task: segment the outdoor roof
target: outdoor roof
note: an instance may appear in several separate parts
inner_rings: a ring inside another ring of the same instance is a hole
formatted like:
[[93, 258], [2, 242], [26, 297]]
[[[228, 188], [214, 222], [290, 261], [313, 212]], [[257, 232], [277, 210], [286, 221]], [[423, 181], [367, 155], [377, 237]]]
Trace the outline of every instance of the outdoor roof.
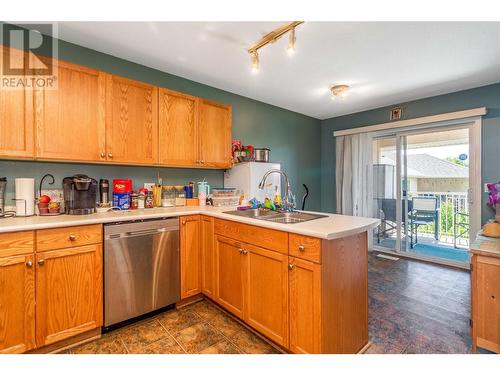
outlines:
[[[455, 164], [446, 160], [438, 158], [428, 154], [411, 154], [407, 156], [408, 168], [407, 166], [408, 177], [423, 178], [468, 178], [468, 168], [460, 165]], [[395, 154], [393, 153], [389, 156], [382, 156], [381, 160], [381, 164], [395, 165]]]

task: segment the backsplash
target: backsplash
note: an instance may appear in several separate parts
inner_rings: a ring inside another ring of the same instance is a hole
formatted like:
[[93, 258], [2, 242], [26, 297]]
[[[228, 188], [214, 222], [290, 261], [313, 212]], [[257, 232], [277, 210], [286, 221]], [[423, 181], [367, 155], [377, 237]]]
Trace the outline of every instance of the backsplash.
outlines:
[[144, 182], [156, 182], [159, 175], [164, 185], [184, 185], [190, 181], [196, 182], [205, 179], [211, 187], [223, 187], [223, 171], [219, 170], [157, 167], [84, 164], [68, 163], [59, 163], [35, 161], [12, 161], [0, 160], [0, 177], [7, 177], [6, 206], [11, 206], [15, 203], [11, 200], [15, 197], [15, 178], [20, 177], [31, 177], [35, 178], [35, 190], [38, 195], [38, 189], [41, 178], [48, 173], [52, 174], [55, 179], [54, 185], [48, 185], [48, 179], [44, 183], [44, 188], [62, 188], [62, 178], [76, 174], [85, 174], [99, 181], [102, 178], [110, 180], [111, 185], [114, 178], [128, 178], [132, 179], [134, 191], [142, 187]]

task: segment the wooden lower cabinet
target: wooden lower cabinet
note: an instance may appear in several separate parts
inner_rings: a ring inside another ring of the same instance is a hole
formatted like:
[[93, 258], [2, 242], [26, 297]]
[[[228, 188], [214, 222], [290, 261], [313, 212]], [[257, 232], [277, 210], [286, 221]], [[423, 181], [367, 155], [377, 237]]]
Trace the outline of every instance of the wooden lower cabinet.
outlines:
[[246, 276], [245, 280], [246, 302], [245, 321], [251, 326], [283, 347], [288, 347], [288, 255], [246, 244], [243, 244]]
[[307, 353], [312, 354], [321, 353], [321, 266], [313, 262], [291, 257], [289, 259], [290, 268], [289, 277], [289, 312], [290, 342], [289, 349], [295, 353]]
[[36, 299], [37, 303], [36, 312], [36, 342], [38, 347], [44, 346], [101, 326], [102, 322], [102, 244], [94, 244], [84, 246], [54, 250], [36, 254]]
[[216, 264], [214, 242], [213, 222], [213, 218], [206, 216], [201, 216], [201, 221], [200, 225], [201, 231], [201, 252], [202, 274], [202, 286], [201, 286], [203, 294], [211, 298], [215, 298], [216, 272]]
[[239, 318], [244, 319], [245, 305], [244, 291], [245, 269], [245, 264], [242, 252], [242, 244], [236, 240], [216, 235], [215, 240], [216, 266], [216, 301], [225, 308]]
[[6, 257], [0, 257], [0, 353], [22, 353], [35, 348], [35, 318], [34, 258], [33, 254], [26, 254]]
[[200, 235], [200, 215], [191, 215], [191, 216], [180, 217], [180, 273], [181, 299], [187, 298], [195, 295], [201, 293], [201, 258]]
[[472, 331], [473, 351], [480, 347], [500, 354], [500, 257], [478, 255], [474, 254], [472, 258]]

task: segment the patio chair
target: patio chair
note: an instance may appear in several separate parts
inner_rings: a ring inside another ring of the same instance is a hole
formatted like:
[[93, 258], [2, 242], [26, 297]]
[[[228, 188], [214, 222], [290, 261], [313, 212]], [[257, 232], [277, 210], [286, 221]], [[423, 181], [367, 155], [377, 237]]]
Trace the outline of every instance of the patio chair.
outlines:
[[412, 249], [418, 242], [418, 227], [422, 225], [428, 225], [434, 223], [434, 237], [437, 241], [439, 238], [439, 210], [437, 197], [412, 197], [412, 209], [410, 217], [410, 244]]
[[[388, 233], [392, 231], [396, 230], [397, 226], [396, 203], [396, 199], [388, 199], [384, 198], [380, 200], [380, 209], [381, 213], [380, 217], [381, 221], [381, 225], [379, 225], [377, 233], [377, 243], [380, 243], [380, 238], [384, 236]], [[412, 202], [408, 200], [408, 212], [412, 211], [411, 210]], [[406, 215], [402, 215], [402, 223], [404, 227], [406, 220]], [[404, 212], [405, 203], [406, 202], [402, 201], [402, 212]]]
[[454, 248], [458, 248], [457, 244], [457, 240], [461, 238], [468, 238], [469, 234], [469, 214], [461, 212], [454, 212], [453, 229], [453, 234]]

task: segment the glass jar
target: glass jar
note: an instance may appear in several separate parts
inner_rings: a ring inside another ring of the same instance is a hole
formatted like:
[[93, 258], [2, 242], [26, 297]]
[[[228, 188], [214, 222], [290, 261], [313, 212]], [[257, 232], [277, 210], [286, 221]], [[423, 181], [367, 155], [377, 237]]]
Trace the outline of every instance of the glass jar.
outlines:
[[139, 208], [139, 195], [137, 192], [133, 192], [131, 195], [131, 200], [130, 209], [134, 210]]
[[153, 193], [152, 191], [148, 191], [146, 194], [145, 199], [145, 208], [153, 208], [154, 206], [154, 198]]
[[163, 186], [162, 197], [162, 207], [172, 207], [176, 205], [175, 199], [176, 197], [176, 189], [172, 186]]
[[184, 189], [184, 186], [175, 186], [175, 206], [185, 206], [186, 204], [186, 193]]

